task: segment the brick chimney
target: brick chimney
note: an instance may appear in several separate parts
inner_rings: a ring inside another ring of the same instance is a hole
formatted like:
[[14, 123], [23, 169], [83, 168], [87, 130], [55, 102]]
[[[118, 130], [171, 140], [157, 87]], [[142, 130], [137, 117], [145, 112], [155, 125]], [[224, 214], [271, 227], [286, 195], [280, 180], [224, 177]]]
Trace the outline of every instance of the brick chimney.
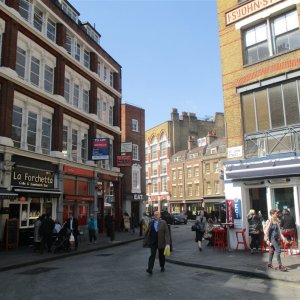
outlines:
[[213, 141], [217, 139], [216, 131], [212, 130], [209, 130], [206, 139], [207, 137], [207, 143], [208, 145], [212, 143]]

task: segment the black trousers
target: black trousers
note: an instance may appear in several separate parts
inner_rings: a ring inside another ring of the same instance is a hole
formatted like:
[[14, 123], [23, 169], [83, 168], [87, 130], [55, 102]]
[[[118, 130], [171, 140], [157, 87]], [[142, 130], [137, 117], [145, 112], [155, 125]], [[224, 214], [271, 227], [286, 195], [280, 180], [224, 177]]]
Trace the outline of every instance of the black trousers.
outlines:
[[159, 263], [161, 268], [164, 268], [165, 264], [164, 248], [159, 250], [157, 245], [153, 245], [150, 247], [151, 253], [148, 262], [148, 270], [152, 270], [154, 266], [155, 259], [157, 250], [158, 250], [159, 256]]

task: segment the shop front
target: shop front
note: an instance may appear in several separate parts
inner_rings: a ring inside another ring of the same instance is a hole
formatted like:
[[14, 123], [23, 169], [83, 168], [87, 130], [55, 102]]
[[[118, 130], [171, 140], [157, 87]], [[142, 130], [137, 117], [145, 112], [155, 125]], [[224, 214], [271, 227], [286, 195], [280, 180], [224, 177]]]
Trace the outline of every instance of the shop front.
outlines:
[[119, 230], [121, 226], [122, 214], [121, 191], [121, 177], [119, 177], [119, 174], [113, 175], [101, 173], [97, 173], [97, 194], [98, 216], [98, 222], [100, 225], [100, 231], [103, 232], [105, 225], [104, 221], [105, 215], [110, 214], [113, 218], [116, 231]]
[[270, 209], [288, 209], [295, 220], [299, 238], [299, 206], [300, 184], [300, 159], [294, 157], [291, 159], [277, 157], [279, 158], [272, 160], [263, 160], [236, 162], [225, 162], [225, 190], [226, 200], [230, 200], [240, 201], [241, 205], [241, 216], [240, 220], [235, 220], [235, 228], [230, 233], [231, 243], [231, 247], [235, 247], [235, 231], [244, 228], [248, 229], [247, 215], [250, 209], [255, 209], [257, 213], [260, 212], [265, 222], [270, 217], [269, 214]]
[[79, 226], [84, 226], [88, 223], [89, 214], [97, 212], [97, 208], [95, 205], [95, 192], [96, 194], [95, 185], [94, 173], [92, 170], [88, 170], [69, 166], [63, 166], [64, 179], [63, 180], [64, 184], [63, 207], [63, 222], [67, 221], [70, 212], [78, 219]]
[[225, 197], [223, 196], [204, 196], [203, 199], [203, 203], [205, 211], [209, 214], [210, 214], [215, 211], [217, 206], [224, 201]]
[[[55, 187], [56, 166], [40, 161], [24, 158], [14, 157], [15, 164], [12, 170], [11, 177], [11, 185], [13, 190], [18, 196], [10, 200], [9, 205], [9, 211], [8, 218], [10, 219], [14, 218], [18, 220], [20, 241], [20, 245], [30, 243], [33, 235], [33, 229], [35, 221], [43, 214], [49, 214], [54, 220], [56, 217], [56, 210], [61, 192]], [[34, 169], [32, 166], [39, 167]]]

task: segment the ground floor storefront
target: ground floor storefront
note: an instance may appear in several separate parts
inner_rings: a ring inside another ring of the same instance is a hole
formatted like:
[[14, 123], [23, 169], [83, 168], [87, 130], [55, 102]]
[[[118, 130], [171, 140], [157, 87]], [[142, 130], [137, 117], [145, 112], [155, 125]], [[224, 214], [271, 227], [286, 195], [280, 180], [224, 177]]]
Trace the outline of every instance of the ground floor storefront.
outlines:
[[250, 209], [255, 209], [255, 211], [261, 213], [264, 221], [268, 220], [270, 209], [289, 210], [291, 215], [294, 217], [297, 229], [299, 243], [300, 213], [299, 209], [300, 189], [300, 159], [295, 157], [281, 157], [279, 156], [272, 159], [258, 159], [253, 161], [247, 160], [236, 162], [229, 162], [225, 163], [225, 189], [226, 203], [233, 203], [233, 213], [234, 229], [230, 229], [230, 244], [234, 249], [236, 245], [236, 240], [235, 231], [245, 228], [248, 233], [248, 228], [247, 215]]

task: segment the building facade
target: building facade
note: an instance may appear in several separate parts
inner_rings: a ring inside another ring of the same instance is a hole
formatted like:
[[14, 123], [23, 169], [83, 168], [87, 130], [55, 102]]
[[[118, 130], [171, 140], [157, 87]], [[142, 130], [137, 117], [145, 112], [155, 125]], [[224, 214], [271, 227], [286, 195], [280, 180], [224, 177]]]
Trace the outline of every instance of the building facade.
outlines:
[[146, 131], [146, 146], [145, 150], [146, 156], [146, 184], [148, 200], [147, 206], [150, 213], [156, 210], [160, 211], [166, 209], [170, 210], [170, 205], [171, 193], [172, 188], [170, 178], [171, 174], [170, 165], [171, 156], [180, 151], [188, 149], [188, 143], [189, 139], [195, 140], [202, 137], [205, 137], [208, 131], [214, 130], [220, 137], [224, 137], [224, 117], [223, 113], [216, 113], [213, 120], [201, 120], [193, 113], [182, 112], [181, 117], [176, 109], [174, 108], [171, 114], [171, 119]]
[[185, 212], [190, 216], [199, 214], [199, 209], [204, 208], [208, 214], [215, 210], [214, 205], [224, 201], [224, 184], [221, 175], [221, 170], [226, 157], [226, 142], [225, 138], [218, 138], [210, 131], [207, 136], [198, 140], [193, 148], [191, 144], [188, 150], [179, 151], [172, 156], [169, 167], [170, 167], [171, 192], [170, 205], [171, 212]]
[[27, 231], [32, 230], [34, 221], [42, 214], [48, 213], [55, 219], [65, 221], [71, 211], [78, 219], [80, 225], [85, 225], [90, 212], [97, 213], [102, 223], [106, 198], [111, 200], [117, 224], [121, 215], [121, 172], [116, 166], [116, 156], [120, 153], [121, 133], [121, 67], [100, 45], [100, 34], [88, 22], [82, 23], [79, 18], [79, 13], [67, 0], [18, 0], [0, 0], [0, 7], [0, 182], [1, 192], [0, 209], [0, 240], [3, 235], [4, 222], [11, 217], [19, 220], [20, 238], [26, 240]]
[[300, 179], [299, 150], [300, 100], [299, 96], [300, 62], [299, 58], [300, 38], [299, 23], [300, 1], [280, 0], [253, 1], [219, 0], [218, 9], [223, 85], [224, 106], [228, 143], [228, 161], [225, 165], [224, 172], [226, 201], [232, 200], [238, 213], [234, 215], [235, 229], [231, 230], [232, 246], [235, 246], [234, 230], [248, 227], [246, 217], [250, 207], [263, 213], [264, 220], [268, 218], [268, 212], [271, 208], [278, 209], [289, 209], [296, 221], [299, 237], [299, 203]]
[[122, 104], [122, 111], [121, 118], [122, 126], [121, 124], [122, 136], [121, 155], [117, 165], [120, 166], [122, 174], [124, 175], [122, 181], [122, 210], [127, 212], [137, 225], [145, 209], [146, 202], [145, 165], [145, 112], [142, 108], [129, 104]]

